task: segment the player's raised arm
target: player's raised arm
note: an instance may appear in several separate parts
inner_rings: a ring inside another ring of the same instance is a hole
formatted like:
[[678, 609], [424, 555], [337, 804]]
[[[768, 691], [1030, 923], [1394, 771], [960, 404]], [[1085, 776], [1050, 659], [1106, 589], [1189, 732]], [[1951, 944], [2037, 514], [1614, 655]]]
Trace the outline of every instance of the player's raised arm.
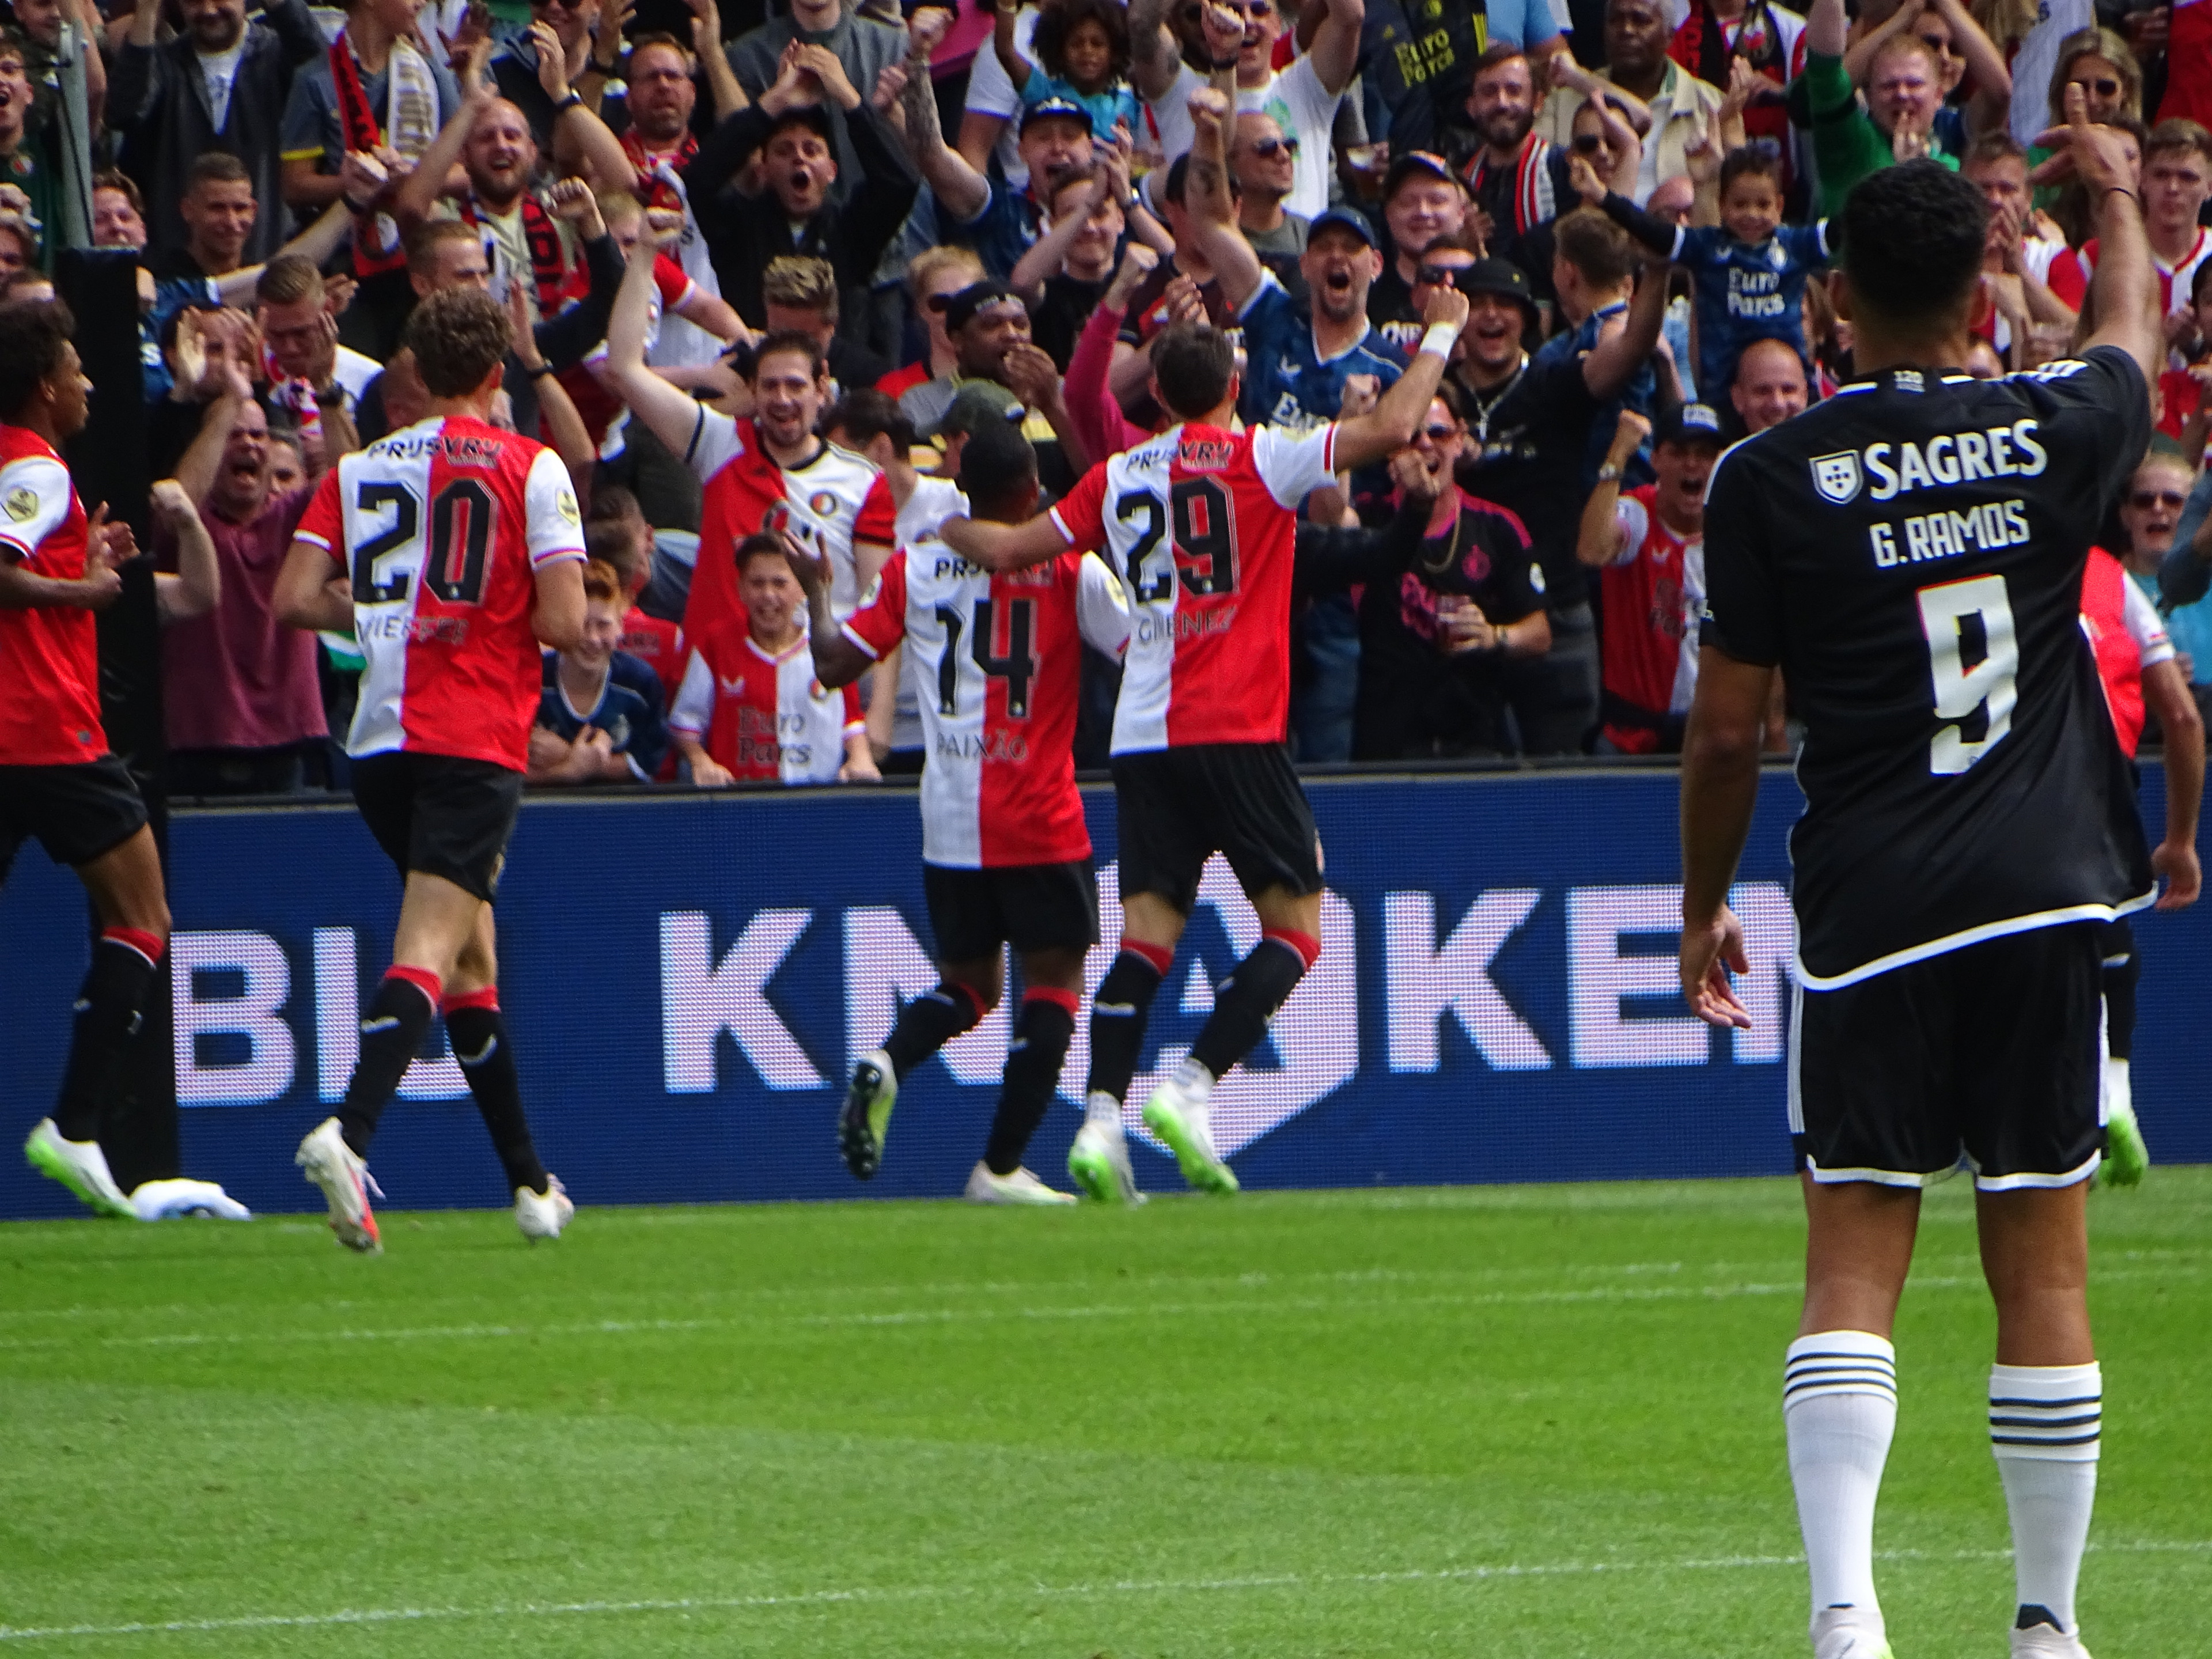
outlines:
[[2058, 151], [2031, 174], [2038, 185], [2078, 177], [2092, 198], [2099, 241], [2092, 299], [2098, 325], [2084, 343], [2086, 348], [2116, 345], [2134, 357], [2148, 381], [2154, 381], [2165, 349], [2161, 327], [2161, 300], [2142, 216], [2141, 199], [2132, 184], [2133, 171], [2118, 131], [2087, 121], [2085, 90], [2078, 84], [2069, 84], [2065, 92], [2065, 124], [2039, 135], [2037, 144]]
[[672, 245], [683, 228], [679, 216], [660, 209], [648, 211], [648, 232], [634, 246], [608, 327], [606, 369], [617, 392], [631, 410], [675, 455], [689, 453], [700, 411], [696, 401], [646, 366], [645, 354], [654, 286], [654, 262], [663, 245]]
[[1454, 288], [1440, 286], [1431, 290], [1424, 314], [1427, 329], [1412, 365], [1370, 412], [1338, 423], [1331, 465], [1339, 471], [1351, 471], [1382, 459], [1410, 443], [1436, 392], [1469, 311], [1468, 298]]
[[939, 529], [939, 538], [960, 556], [986, 570], [1000, 571], [1020, 569], [1048, 560], [1074, 544], [1049, 511], [1015, 526], [984, 522], [957, 516], [947, 520]]
[[[878, 660], [846, 635], [832, 610], [830, 572], [825, 560], [786, 536], [781, 536], [787, 562], [806, 599], [809, 616], [809, 642], [817, 678], [825, 688], [839, 689], [860, 678]], [[872, 608], [876, 595], [872, 593], [856, 617]]]

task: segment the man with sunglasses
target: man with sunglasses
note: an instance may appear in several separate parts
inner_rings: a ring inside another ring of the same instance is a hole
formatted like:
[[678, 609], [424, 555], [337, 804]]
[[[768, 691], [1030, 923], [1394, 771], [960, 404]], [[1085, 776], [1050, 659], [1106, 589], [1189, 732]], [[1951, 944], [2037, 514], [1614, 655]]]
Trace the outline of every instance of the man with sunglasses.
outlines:
[[1283, 204], [1293, 187], [1300, 140], [1294, 135], [1286, 135], [1271, 115], [1258, 111], [1238, 115], [1230, 144], [1229, 164], [1240, 189], [1237, 204], [1237, 224], [1249, 245], [1281, 280], [1306, 249], [1311, 217], [1287, 210]]

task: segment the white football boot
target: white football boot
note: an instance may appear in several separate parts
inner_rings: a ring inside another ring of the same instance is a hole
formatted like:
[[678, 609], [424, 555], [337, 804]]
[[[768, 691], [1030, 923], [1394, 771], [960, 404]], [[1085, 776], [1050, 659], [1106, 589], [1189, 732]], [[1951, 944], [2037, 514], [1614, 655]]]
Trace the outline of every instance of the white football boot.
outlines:
[[557, 1239], [573, 1217], [574, 1207], [558, 1176], [548, 1176], [548, 1192], [541, 1195], [523, 1186], [515, 1188], [514, 1218], [520, 1233], [533, 1244], [542, 1239]]
[[1075, 1195], [1051, 1189], [1024, 1167], [1006, 1176], [996, 1175], [980, 1159], [972, 1171], [963, 1195], [967, 1202], [987, 1205], [1031, 1206], [1070, 1206], [1079, 1201]]

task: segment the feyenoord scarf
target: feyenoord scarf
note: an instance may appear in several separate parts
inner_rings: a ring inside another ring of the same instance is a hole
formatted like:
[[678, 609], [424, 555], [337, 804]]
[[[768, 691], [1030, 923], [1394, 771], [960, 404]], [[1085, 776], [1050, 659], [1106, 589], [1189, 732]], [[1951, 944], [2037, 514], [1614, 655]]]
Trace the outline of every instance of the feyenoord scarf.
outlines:
[[639, 177], [641, 198], [645, 206], [679, 212], [687, 211], [688, 199], [678, 176], [695, 157], [699, 145], [696, 135], [687, 131], [674, 152], [657, 157], [649, 155], [634, 128], [625, 131], [619, 141]]
[[[555, 221], [532, 193], [526, 190], [520, 198], [523, 232], [531, 262], [538, 313], [541, 320], [556, 316], [564, 301], [568, 272], [565, 250]], [[472, 194], [461, 204], [461, 218], [471, 226], [480, 225], [476, 201]]]
[[[1521, 234], [1559, 213], [1548, 159], [1554, 146], [1532, 132], [1524, 140], [1514, 166], [1512, 204], [1514, 216], [1513, 234]], [[1480, 195], [1491, 171], [1486, 151], [1479, 151], [1466, 172], [1471, 193]]]
[[[394, 40], [389, 58], [386, 122], [380, 125], [364, 91], [359, 65], [346, 33], [343, 30], [329, 49], [329, 61], [346, 149], [368, 153], [384, 144], [410, 161], [419, 160], [434, 140], [438, 127], [439, 104], [435, 81], [428, 63], [409, 41]], [[367, 276], [404, 267], [405, 258], [396, 224], [387, 214], [357, 215], [353, 241], [356, 275]]]

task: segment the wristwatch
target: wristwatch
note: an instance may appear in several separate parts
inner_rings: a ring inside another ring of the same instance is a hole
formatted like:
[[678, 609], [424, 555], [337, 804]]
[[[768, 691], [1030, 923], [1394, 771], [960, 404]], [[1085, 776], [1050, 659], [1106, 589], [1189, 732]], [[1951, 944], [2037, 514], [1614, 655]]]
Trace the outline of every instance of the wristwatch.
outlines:
[[1623, 468], [1609, 462], [1601, 466], [1595, 476], [1597, 482], [1601, 483], [1619, 481], [1623, 475]]
[[583, 106], [586, 101], [581, 94], [572, 88], [566, 96], [555, 105], [555, 112], [556, 118], [573, 109]]

